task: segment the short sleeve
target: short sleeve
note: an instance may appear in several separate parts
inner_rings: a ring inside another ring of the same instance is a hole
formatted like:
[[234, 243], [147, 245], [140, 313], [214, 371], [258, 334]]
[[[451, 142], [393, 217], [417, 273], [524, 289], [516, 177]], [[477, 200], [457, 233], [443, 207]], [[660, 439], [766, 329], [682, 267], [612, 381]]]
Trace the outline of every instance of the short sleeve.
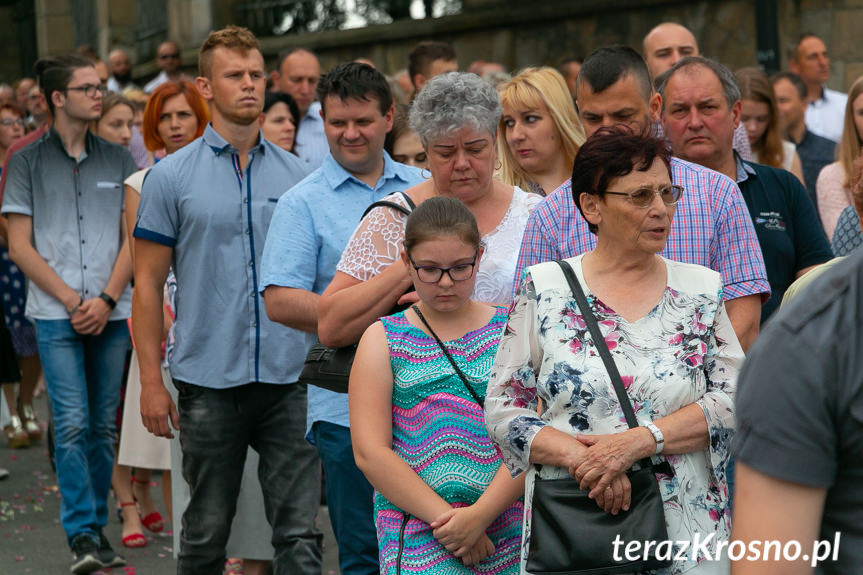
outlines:
[[[740, 374], [736, 404], [738, 427], [734, 443], [734, 453], [737, 460], [766, 475], [790, 482], [826, 488], [832, 483], [837, 471], [837, 439], [833, 424], [829, 402], [829, 387], [837, 376], [837, 368], [829, 353], [829, 343], [802, 336], [777, 315], [752, 348]], [[793, 305], [781, 312], [785, 315], [798, 309]]]
[[261, 279], [259, 283], [259, 291], [263, 292], [269, 285], [301, 289], [309, 291], [313, 290], [317, 273], [317, 258], [318, 250], [313, 220], [308, 203], [304, 199], [307, 190], [300, 191], [294, 187], [281, 196], [277, 204], [270, 223], [263, 252], [261, 267]]
[[141, 200], [138, 211], [134, 237], [147, 240], [170, 247], [174, 247], [179, 232], [178, 185], [176, 178], [170, 169], [171, 163], [164, 160], [152, 168], [145, 177], [141, 192]]
[[[399, 258], [405, 231], [406, 215], [390, 207], [381, 206], [373, 209], [360, 223], [352, 235], [342, 255], [337, 267], [337, 271], [344, 273], [360, 281], [366, 281], [376, 276]], [[408, 208], [400, 192], [386, 197], [382, 199]]]
[[13, 155], [9, 162], [5, 175], [6, 185], [2, 205], [2, 214], [12, 213], [33, 216], [33, 207], [32, 184], [30, 176], [29, 163], [26, 157], [19, 152]]
[[721, 274], [724, 287], [723, 296], [725, 301], [755, 294], [765, 294], [764, 301], [770, 292], [766, 269], [758, 239], [744, 199], [739, 189], [729, 178], [717, 174], [718, 178], [709, 181], [714, 193], [709, 194], [714, 200], [716, 234], [710, 247], [710, 267]]
[[534, 285], [529, 273], [525, 271], [525, 279], [515, 296], [490, 374], [485, 403], [486, 426], [490, 436], [498, 445], [504, 462], [513, 477], [519, 475], [530, 467], [530, 446], [537, 433], [546, 425], [537, 414], [537, 376], [542, 360], [542, 352], [536, 336], [536, 295]]

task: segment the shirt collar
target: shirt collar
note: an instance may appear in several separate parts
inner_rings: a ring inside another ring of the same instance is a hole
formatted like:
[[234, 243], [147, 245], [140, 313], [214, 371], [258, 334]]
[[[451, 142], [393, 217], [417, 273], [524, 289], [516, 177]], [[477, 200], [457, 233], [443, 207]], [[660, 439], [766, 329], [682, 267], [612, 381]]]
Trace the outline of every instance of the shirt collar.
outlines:
[[[225, 153], [236, 153], [238, 150], [232, 145], [220, 134], [213, 128], [211, 123], [208, 123], [202, 136], [204, 143], [208, 145], [218, 157]], [[259, 129], [258, 143], [249, 150], [249, 154], [255, 154], [265, 150], [263, 133]]]
[[[333, 158], [332, 154], [328, 153], [323, 162], [320, 169], [331, 189], [336, 190], [348, 180], [352, 180], [357, 183], [366, 186], [368, 185], [351, 174]], [[375, 188], [376, 189], [384, 182], [396, 178], [400, 179], [407, 182], [399, 167], [384, 150], [382, 153], [384, 161], [384, 168]]]
[[750, 175], [755, 177], [756, 173], [755, 170], [743, 160], [741, 156], [735, 151], [734, 153], [736, 164], [736, 168], [737, 174], [736, 179], [736, 183], [740, 184], [748, 179]]
[[307, 119], [318, 121], [323, 121], [320, 115], [321, 106], [319, 102], [316, 101], [311, 103], [306, 113], [301, 121]]
[[79, 163], [88, 157], [92, 149], [96, 137], [89, 128], [86, 133], [84, 150], [79, 158], [74, 158], [69, 155], [59, 134], [56, 130], [54, 125], [52, 124], [48, 129], [45, 136], [49, 142], [58, 147], [62, 153]]

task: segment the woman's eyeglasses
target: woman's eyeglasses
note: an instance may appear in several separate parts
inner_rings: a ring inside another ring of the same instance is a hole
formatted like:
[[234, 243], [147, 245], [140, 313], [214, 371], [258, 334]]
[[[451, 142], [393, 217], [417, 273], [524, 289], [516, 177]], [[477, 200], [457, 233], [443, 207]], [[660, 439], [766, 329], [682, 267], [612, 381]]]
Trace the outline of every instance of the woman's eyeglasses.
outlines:
[[452, 281], [456, 282], [468, 280], [472, 276], [478, 254], [477, 251], [472, 262], [443, 268], [431, 266], [417, 266], [409, 256], [409, 260], [416, 271], [420, 281], [424, 283], [434, 284], [439, 282], [445, 272]]
[[653, 201], [655, 195], [658, 195], [665, 205], [675, 205], [680, 199], [684, 190], [683, 186], [675, 185], [663, 186], [656, 190], [646, 187], [637, 189], [630, 192], [614, 192], [606, 191], [605, 194], [627, 196], [632, 204], [641, 208], [646, 208], [650, 206]]

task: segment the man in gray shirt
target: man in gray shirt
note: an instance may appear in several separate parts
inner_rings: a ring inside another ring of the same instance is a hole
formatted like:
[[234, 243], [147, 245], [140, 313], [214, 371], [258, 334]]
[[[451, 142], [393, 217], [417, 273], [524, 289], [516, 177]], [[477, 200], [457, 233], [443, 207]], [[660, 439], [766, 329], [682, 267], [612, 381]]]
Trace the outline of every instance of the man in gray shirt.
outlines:
[[2, 209], [9, 221], [9, 251], [12, 259], [28, 278], [27, 316], [35, 320], [39, 353], [53, 413], [57, 478], [62, 498], [61, 522], [75, 556], [72, 573], [86, 573], [126, 564], [113, 551], [101, 532], [108, 519], [107, 500], [114, 458], [115, 420], [129, 335], [126, 323], [131, 308], [131, 262], [122, 220], [124, 179], [137, 169], [126, 148], [105, 141], [88, 132], [89, 121], [99, 119], [105, 90], [91, 61], [71, 55], [40, 60], [34, 68], [54, 119], [53, 127], [37, 140], [14, 155], [10, 160]]
[[801, 547], [798, 559], [769, 557], [758, 562], [748, 551], [745, 559], [733, 564], [732, 575], [807, 575], [814, 572], [833, 575], [859, 574], [863, 559], [863, 375], [863, 251], [859, 251], [820, 276], [788, 305], [775, 314], [753, 347], [740, 374], [736, 407], [738, 427], [734, 448], [737, 465], [737, 491], [735, 496], [732, 539], [742, 541], [750, 551], [756, 543], [765, 549], [764, 541], [778, 541], [780, 547], [793, 552], [795, 540]]

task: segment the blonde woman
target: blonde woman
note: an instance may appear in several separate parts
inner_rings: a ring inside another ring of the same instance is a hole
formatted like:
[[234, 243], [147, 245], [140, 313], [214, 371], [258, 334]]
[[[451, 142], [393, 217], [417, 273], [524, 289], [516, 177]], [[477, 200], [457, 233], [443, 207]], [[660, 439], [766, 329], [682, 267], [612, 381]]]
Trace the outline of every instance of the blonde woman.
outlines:
[[504, 86], [499, 93], [503, 110], [498, 129], [498, 156], [500, 160], [499, 178], [505, 183], [542, 195], [549, 194], [570, 178], [574, 158], [585, 138], [584, 132], [577, 115], [564, 79], [556, 70], [548, 67], [524, 69]]
[[838, 160], [822, 169], [816, 184], [819, 215], [828, 238], [832, 239], [839, 216], [844, 209], [852, 203], [852, 196], [850, 183], [853, 175], [853, 164], [856, 158], [860, 156], [861, 146], [863, 146], [863, 77], [859, 77], [853, 84], [848, 94], [843, 131], [838, 150]]

